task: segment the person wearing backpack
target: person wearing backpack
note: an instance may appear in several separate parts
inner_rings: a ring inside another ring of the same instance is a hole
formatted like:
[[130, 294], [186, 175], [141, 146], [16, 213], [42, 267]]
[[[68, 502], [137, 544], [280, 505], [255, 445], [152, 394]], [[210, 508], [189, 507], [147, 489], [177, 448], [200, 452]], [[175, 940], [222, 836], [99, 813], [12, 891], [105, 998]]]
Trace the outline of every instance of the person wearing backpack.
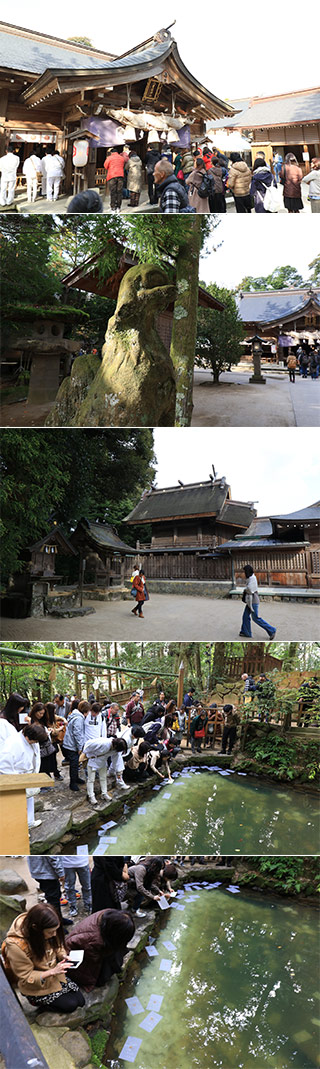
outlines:
[[207, 171], [207, 175], [211, 180], [211, 191], [209, 194], [209, 208], [211, 213], [226, 213], [225, 189], [224, 180], [227, 176], [227, 171], [222, 167], [219, 158], [214, 156], [212, 158], [212, 167]]
[[154, 169], [154, 178], [157, 194], [160, 198], [160, 211], [164, 214], [188, 213], [192, 211], [188, 201], [188, 195], [183, 185], [175, 176], [173, 166], [167, 159], [163, 158], [156, 165]]
[[255, 213], [266, 213], [267, 211], [264, 205], [264, 202], [267, 190], [272, 184], [276, 187], [276, 181], [266, 163], [261, 157], [257, 156], [253, 166], [253, 174], [250, 188], [250, 192], [254, 200], [254, 209]]
[[295, 383], [295, 373], [297, 365], [297, 359], [295, 353], [290, 353], [287, 359], [287, 367], [289, 371], [289, 378], [290, 382]]
[[198, 157], [195, 161], [195, 167], [186, 180], [186, 184], [189, 190], [189, 203], [195, 210], [197, 214], [209, 214], [209, 196], [211, 188], [211, 179], [208, 175], [203, 159]]
[[234, 198], [236, 210], [237, 213], [251, 213], [252, 201], [250, 193], [251, 177], [251, 170], [245, 162], [241, 158], [239, 153], [234, 152], [230, 154], [231, 164], [228, 176], [228, 188], [232, 191]]

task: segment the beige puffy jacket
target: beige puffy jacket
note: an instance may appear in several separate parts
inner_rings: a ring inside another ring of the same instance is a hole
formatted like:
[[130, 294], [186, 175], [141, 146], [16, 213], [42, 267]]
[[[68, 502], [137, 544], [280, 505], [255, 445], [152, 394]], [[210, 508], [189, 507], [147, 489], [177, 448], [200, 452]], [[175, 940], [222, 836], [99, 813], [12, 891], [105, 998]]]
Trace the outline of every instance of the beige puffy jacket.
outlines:
[[246, 162], [241, 160], [232, 164], [228, 176], [228, 185], [236, 197], [239, 197], [248, 195], [250, 191], [252, 173]]

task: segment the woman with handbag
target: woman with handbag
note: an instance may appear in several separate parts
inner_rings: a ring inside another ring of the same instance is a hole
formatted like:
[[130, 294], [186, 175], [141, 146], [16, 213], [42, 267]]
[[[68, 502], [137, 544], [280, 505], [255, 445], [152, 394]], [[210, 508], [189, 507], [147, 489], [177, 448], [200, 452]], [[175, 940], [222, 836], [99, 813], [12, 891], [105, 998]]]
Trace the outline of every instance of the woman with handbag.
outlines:
[[245, 604], [245, 608], [243, 614], [240, 635], [239, 637], [252, 638], [251, 625], [251, 617], [258, 626], [267, 631], [269, 639], [274, 639], [276, 633], [276, 629], [259, 617], [259, 606], [258, 585], [257, 580], [251, 565], [244, 566], [244, 572], [247, 581], [246, 586], [243, 592], [242, 599]]
[[135, 599], [137, 603], [135, 607], [131, 611], [135, 616], [137, 612], [139, 618], [143, 618], [143, 614], [142, 610], [144, 602], [149, 599], [149, 594], [147, 599], [146, 597], [144, 573], [142, 569], [140, 569], [139, 573], [135, 575], [132, 585], [132, 589], [136, 591]]
[[194, 753], [196, 749], [199, 754], [201, 751], [201, 740], [205, 745], [206, 728], [208, 717], [204, 709], [201, 709], [197, 716], [191, 721], [190, 729], [191, 749]]
[[289, 214], [296, 214], [303, 210], [303, 204], [301, 196], [301, 183], [303, 178], [303, 174], [301, 169], [298, 165], [297, 159], [292, 153], [288, 153], [285, 157], [284, 165], [281, 170], [280, 175], [280, 181], [283, 186], [284, 196], [284, 205]]

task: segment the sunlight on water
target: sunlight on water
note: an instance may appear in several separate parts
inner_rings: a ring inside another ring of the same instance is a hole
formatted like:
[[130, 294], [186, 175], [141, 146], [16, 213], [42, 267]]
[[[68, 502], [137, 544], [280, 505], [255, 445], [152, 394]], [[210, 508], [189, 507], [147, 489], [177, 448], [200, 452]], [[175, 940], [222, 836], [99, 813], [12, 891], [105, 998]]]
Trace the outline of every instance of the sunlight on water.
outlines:
[[[255, 781], [233, 775], [221, 777], [218, 773], [203, 772], [199, 775], [181, 776], [144, 799], [145, 814], [136, 812], [138, 807], [111, 832], [118, 840], [106, 848], [107, 853], [119, 854], [144, 853], [147, 842], [149, 854], [166, 853], [278, 854], [288, 855], [296, 852], [298, 843], [303, 836], [303, 854], [314, 854], [318, 852], [319, 838], [319, 821], [317, 798], [304, 794], [260, 785]], [[90, 845], [90, 850], [94, 850], [99, 841], [97, 837]]]
[[[135, 1069], [214, 1069], [288, 1069], [312, 1069], [320, 1065], [318, 1028], [319, 1008], [317, 944], [315, 937], [317, 914], [311, 907], [286, 906], [277, 900], [257, 896], [233, 895], [222, 889], [208, 891], [201, 889], [192, 892], [200, 897], [188, 903], [188, 891], [181, 901], [185, 911], [172, 910], [155, 943], [158, 955], [150, 959], [142, 952], [143, 968], [140, 978], [122, 987], [118, 1005], [117, 1033], [113, 1036], [103, 1060], [108, 1069], [123, 1069], [129, 1063], [118, 1056], [128, 1036], [143, 1040], [134, 1061]], [[148, 1003], [151, 995], [163, 996], [159, 1012], [161, 1019], [150, 1034], [140, 1027], [149, 1012]], [[138, 996], [144, 1011], [132, 1017], [123, 999]], [[162, 957], [172, 962], [170, 973], [159, 970]], [[163, 944], [164, 939], [175, 945], [169, 951]]]

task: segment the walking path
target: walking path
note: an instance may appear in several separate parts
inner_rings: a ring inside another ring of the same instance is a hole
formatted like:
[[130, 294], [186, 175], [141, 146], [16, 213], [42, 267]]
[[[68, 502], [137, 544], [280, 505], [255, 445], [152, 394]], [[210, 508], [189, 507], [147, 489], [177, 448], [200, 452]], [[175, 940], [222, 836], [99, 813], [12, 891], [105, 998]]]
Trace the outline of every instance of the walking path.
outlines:
[[[49, 201], [45, 198], [40, 197], [33, 203], [28, 203], [25, 190], [21, 190], [15, 200], [12, 208], [20, 212], [34, 214], [65, 214], [72, 197], [69, 193], [68, 195], [63, 194], [58, 197], [57, 202]], [[122, 201], [121, 214], [127, 214], [149, 212], [157, 212], [159, 209], [154, 205], [149, 205], [148, 192], [145, 186], [141, 192], [139, 205], [135, 208], [131, 208], [127, 199]], [[103, 202], [103, 214], [111, 214], [110, 208], [109, 194], [105, 195], [105, 187], [100, 189], [97, 187], [96, 191], [100, 192]], [[298, 214], [311, 214], [311, 208], [310, 203], [307, 199], [308, 193], [308, 188], [302, 185], [303, 212]], [[227, 214], [236, 214], [235, 203], [232, 194], [227, 193], [226, 200], [226, 206]], [[281, 214], [288, 214], [284, 206], [281, 209]], [[251, 215], [255, 215], [253, 209]]]
[[[166, 640], [181, 641], [238, 640], [242, 614], [242, 603], [229, 600], [177, 595], [153, 594], [144, 609], [144, 618], [140, 620], [131, 614], [131, 601], [105, 602], [87, 602], [88, 607], [95, 608], [95, 613], [86, 617], [60, 619], [48, 616], [14, 620], [2, 617], [2, 640], [28, 641], [33, 640], [99, 640], [115, 641]], [[320, 640], [319, 606], [314, 604], [261, 601], [261, 616], [277, 628], [276, 640], [285, 641], [301, 640], [308, 641]], [[253, 640], [267, 641], [267, 633], [253, 624]]]
[[252, 372], [238, 368], [233, 371], [222, 373], [218, 387], [213, 385], [210, 372], [197, 369], [194, 376], [193, 409], [192, 426], [320, 426], [320, 380], [303, 379], [297, 376], [295, 384], [290, 383], [288, 377], [284, 373], [266, 372], [266, 385], [248, 383]]

